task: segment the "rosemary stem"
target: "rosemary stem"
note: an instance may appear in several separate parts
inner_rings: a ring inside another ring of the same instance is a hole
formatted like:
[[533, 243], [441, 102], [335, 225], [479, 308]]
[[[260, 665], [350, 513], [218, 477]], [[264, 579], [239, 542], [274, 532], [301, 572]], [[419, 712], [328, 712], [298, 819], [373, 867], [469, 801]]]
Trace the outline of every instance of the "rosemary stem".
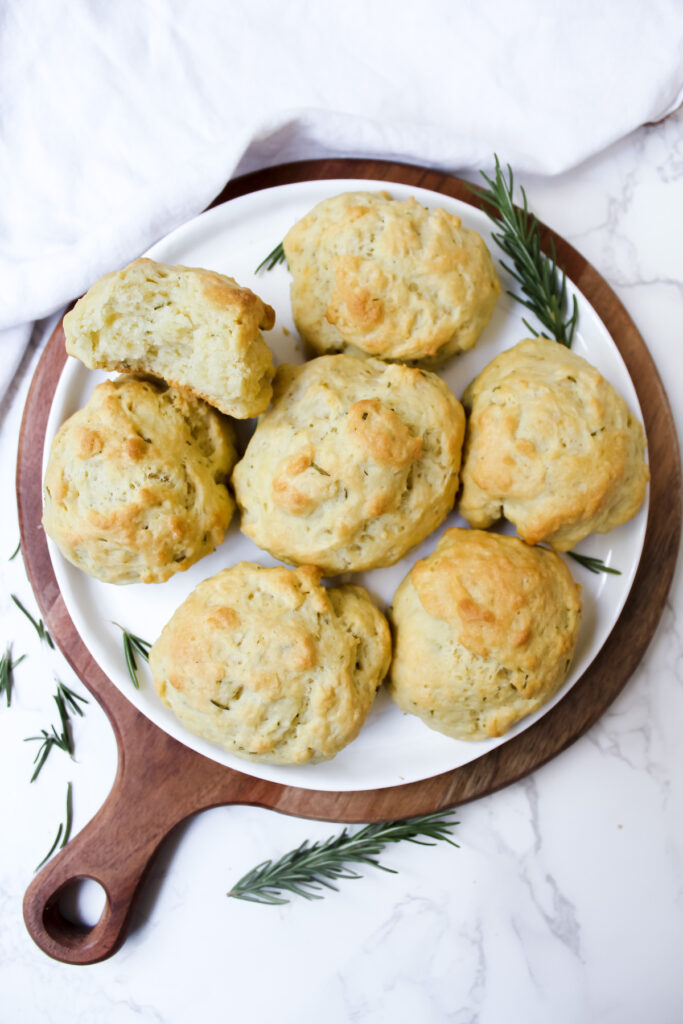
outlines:
[[358, 879], [363, 876], [351, 869], [350, 864], [365, 864], [390, 873], [396, 873], [395, 869], [383, 865], [377, 858], [386, 845], [404, 840], [430, 846], [441, 840], [457, 846], [450, 837], [450, 830], [458, 822], [450, 817], [451, 812], [445, 811], [408, 820], [369, 824], [350, 836], [345, 827], [339, 835], [309, 846], [307, 841], [275, 862], [264, 861], [238, 881], [228, 894], [233, 897], [269, 905], [279, 905], [289, 901], [281, 895], [284, 890], [311, 899], [322, 899], [321, 889], [336, 890], [335, 882], [341, 879]]
[[[554, 242], [549, 243], [550, 256], [541, 251], [540, 224], [530, 211], [525, 190], [521, 187], [522, 206], [516, 206], [514, 202], [514, 177], [511, 167], [507, 166], [507, 180], [498, 158], [495, 154], [495, 173], [492, 178], [482, 171], [481, 175], [488, 188], [470, 186], [472, 192], [485, 203], [485, 211], [498, 230], [492, 232], [493, 239], [512, 262], [512, 267], [502, 260], [501, 265], [519, 285], [522, 295], [509, 291], [510, 295], [533, 313], [548, 334], [567, 347], [571, 346], [578, 318], [578, 306], [576, 297], [572, 297], [571, 310], [567, 310], [567, 288], [566, 275], [558, 268]], [[540, 333], [525, 320], [524, 324], [534, 335]]]

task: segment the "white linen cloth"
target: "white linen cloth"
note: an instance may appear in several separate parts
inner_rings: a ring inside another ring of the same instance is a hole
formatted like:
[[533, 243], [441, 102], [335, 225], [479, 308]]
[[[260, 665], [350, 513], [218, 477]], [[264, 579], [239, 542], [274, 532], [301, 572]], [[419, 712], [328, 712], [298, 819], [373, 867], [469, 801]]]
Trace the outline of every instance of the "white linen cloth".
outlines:
[[491, 167], [494, 151], [518, 171], [557, 175], [644, 123], [662, 119], [682, 101], [683, 4], [678, 0], [577, 1], [561, 5], [534, 0], [489, 0], [485, 3], [452, 0], [323, 2], [247, 0], [5, 0], [0, 11], [0, 329], [0, 396], [5, 390], [31, 334], [31, 321], [44, 317], [84, 291], [101, 273], [127, 263], [175, 226], [201, 211], [235, 173], [293, 159], [330, 155], [368, 155], [438, 166], [450, 171]]

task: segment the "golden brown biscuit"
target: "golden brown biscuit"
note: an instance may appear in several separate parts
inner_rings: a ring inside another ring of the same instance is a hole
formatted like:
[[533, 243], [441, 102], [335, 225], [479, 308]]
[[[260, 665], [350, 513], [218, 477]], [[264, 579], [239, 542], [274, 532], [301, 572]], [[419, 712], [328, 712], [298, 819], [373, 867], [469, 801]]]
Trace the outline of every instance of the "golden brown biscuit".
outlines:
[[434, 374], [402, 365], [341, 355], [317, 358], [303, 365], [281, 365], [275, 377], [273, 406], [261, 417], [243, 458], [234, 469], [233, 484], [242, 515], [241, 528], [254, 542], [283, 561], [318, 565], [327, 575], [393, 564], [437, 527], [451, 510], [456, 492], [464, 425], [463, 409], [442, 380]]
[[97, 385], [87, 405], [64, 423], [54, 439], [45, 476], [43, 526], [68, 560], [92, 576], [109, 583], [162, 582], [212, 552], [223, 539], [235, 505], [225, 485], [236, 457], [231, 426], [217, 411], [193, 396], [168, 387], [159, 380], [128, 375]]
[[472, 740], [503, 735], [510, 726], [551, 699], [564, 681], [574, 652], [581, 612], [580, 590], [559, 555], [543, 548], [529, 547], [520, 540], [476, 530], [450, 529], [445, 533], [432, 555], [418, 562], [398, 588], [391, 608], [395, 647], [389, 682], [390, 693], [401, 709], [419, 716], [430, 727], [459, 739]]
[[186, 388], [227, 414], [239, 419], [256, 416], [266, 408], [271, 398], [272, 356], [260, 332], [272, 328], [275, 319], [273, 310], [247, 288], [240, 287], [233, 279], [209, 270], [167, 265], [143, 258], [98, 280], [63, 319], [67, 351], [89, 367], [121, 371], [139, 371], [154, 374], [175, 386]]
[[519, 535], [530, 544], [546, 541], [559, 551], [568, 550], [590, 532], [604, 533], [634, 517], [644, 500], [650, 475], [644, 458], [646, 444], [641, 424], [629, 411], [623, 399], [592, 365], [559, 343], [544, 338], [526, 339], [493, 360], [468, 387], [462, 399], [469, 414], [462, 473], [463, 489], [459, 504], [460, 514], [474, 527], [485, 528], [504, 516], [516, 525]]
[[293, 278], [291, 297], [294, 320], [301, 337], [318, 353], [340, 351], [351, 345], [375, 357], [403, 360], [443, 359], [452, 354], [472, 347], [490, 319], [501, 288], [488, 250], [478, 233], [462, 227], [460, 219], [442, 209], [428, 210], [413, 200], [395, 201], [386, 193], [355, 192], [324, 200], [290, 230], [284, 240], [284, 249]]
[[284, 764], [314, 763], [331, 758], [357, 736], [387, 670], [392, 653], [388, 624], [362, 588], [350, 585], [326, 590], [320, 583], [320, 571], [307, 565], [298, 569], [268, 568], [242, 562], [201, 583], [177, 610], [150, 651], [149, 661], [159, 695], [188, 730], [248, 760]]

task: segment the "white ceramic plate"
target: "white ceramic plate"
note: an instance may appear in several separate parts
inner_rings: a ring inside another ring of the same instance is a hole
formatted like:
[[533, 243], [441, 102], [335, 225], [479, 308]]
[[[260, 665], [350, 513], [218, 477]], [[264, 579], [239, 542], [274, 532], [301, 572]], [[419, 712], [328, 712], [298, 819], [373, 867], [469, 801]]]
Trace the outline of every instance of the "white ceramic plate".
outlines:
[[[599, 556], [622, 571], [622, 576], [594, 575], [569, 559], [570, 570], [583, 588], [584, 611], [572, 673], [554, 701], [514, 726], [503, 738], [474, 742], [457, 741], [427, 728], [418, 718], [401, 713], [382, 690], [358, 738], [331, 761], [315, 766], [270, 766], [242, 760], [186, 731], [157, 697], [146, 665], [140, 663], [141, 690], [134, 690], [126, 669], [117, 622], [152, 642], [177, 607], [199, 582], [241, 559], [272, 565], [278, 563], [241, 534], [235, 520], [219, 550], [164, 584], [119, 586], [100, 583], [73, 567], [50, 541], [51, 557], [63, 598], [81, 637], [106, 675], [143, 714], [179, 741], [214, 760], [246, 774], [307, 789], [349, 791], [380, 788], [424, 779], [458, 767], [480, 756], [524, 730], [561, 699], [586, 670], [612, 631], [630, 590], [641, 553], [648, 511], [644, 507], [633, 521], [606, 535], [592, 535], [579, 545], [580, 552]], [[277, 363], [303, 361], [302, 349], [291, 318], [289, 299], [290, 276], [284, 265], [256, 276], [254, 269], [283, 237], [289, 227], [320, 200], [346, 191], [387, 189], [395, 199], [413, 196], [427, 207], [440, 206], [461, 216], [464, 225], [475, 229], [484, 237], [498, 265], [504, 291], [513, 284], [500, 267], [486, 216], [471, 206], [437, 193], [388, 182], [343, 179], [295, 183], [244, 195], [201, 215], [153, 246], [148, 255], [160, 261], [216, 269], [250, 287], [276, 309], [277, 325], [266, 337]], [[503, 293], [492, 320], [474, 350], [452, 359], [440, 372], [458, 398], [471, 379], [496, 355], [529, 335], [521, 320], [524, 309]], [[598, 367], [642, 420], [635, 390], [619, 353], [595, 311], [578, 292], [580, 314], [573, 349]], [[78, 361], [69, 357], [55, 394], [46, 436], [45, 460], [58, 425], [83, 405], [105, 374], [85, 369]], [[353, 575], [386, 608], [397, 586], [418, 558], [429, 555], [446, 527], [468, 524], [452, 514], [442, 527], [394, 567]], [[254, 424], [242, 424], [240, 431], [244, 442]]]

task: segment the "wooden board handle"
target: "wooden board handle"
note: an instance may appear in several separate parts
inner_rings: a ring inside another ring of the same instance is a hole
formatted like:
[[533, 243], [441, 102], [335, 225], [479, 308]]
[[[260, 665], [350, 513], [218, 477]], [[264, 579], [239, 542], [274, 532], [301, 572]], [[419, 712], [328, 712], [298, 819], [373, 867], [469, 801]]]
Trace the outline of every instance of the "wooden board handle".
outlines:
[[[24, 917], [29, 933], [40, 948], [54, 959], [73, 964], [91, 964], [106, 958], [116, 951], [125, 936], [135, 896], [150, 863], [161, 843], [175, 825], [203, 806], [196, 792], [189, 797], [182, 785], [175, 800], [158, 800], [159, 774], [165, 775], [164, 785], [174, 787], [168, 776], [169, 763], [160, 748], [145, 758], [144, 772], [139, 758], [122, 759], [116, 781], [104, 805], [88, 825], [40, 871], [27, 890], [24, 901]], [[60, 899], [70, 885], [82, 879], [91, 879], [100, 884], [105, 892], [105, 907], [98, 922], [91, 928], [68, 921], [60, 908]]]
[[[110, 827], [97, 819], [71, 842], [38, 874], [29, 887], [24, 897], [24, 919], [30, 935], [42, 951], [62, 962], [82, 965], [96, 963], [112, 955], [124, 939], [135, 895], [153, 855], [166, 833], [158, 835], [155, 840], [147, 836], [142, 844], [132, 846], [127, 835], [119, 853], [117, 842], [112, 843]], [[105, 892], [105, 907], [98, 922], [92, 928], [72, 922], [63, 915], [59, 899], [72, 884], [83, 879], [91, 879], [100, 884]]]
[[[28, 887], [24, 900], [24, 919], [31, 937], [46, 954], [60, 961], [75, 964], [94, 964], [112, 955], [124, 939], [134, 900], [151, 860], [164, 839], [177, 824], [206, 807], [237, 802], [260, 802], [251, 785], [254, 780], [225, 768], [217, 775], [216, 765], [160, 731], [111, 687], [104, 707], [112, 718], [119, 748], [118, 772], [109, 796], [93, 820], [44, 867]], [[91, 928], [69, 921], [60, 908], [60, 899], [69, 885], [84, 879], [92, 879], [104, 888], [106, 903], [99, 921]]]

